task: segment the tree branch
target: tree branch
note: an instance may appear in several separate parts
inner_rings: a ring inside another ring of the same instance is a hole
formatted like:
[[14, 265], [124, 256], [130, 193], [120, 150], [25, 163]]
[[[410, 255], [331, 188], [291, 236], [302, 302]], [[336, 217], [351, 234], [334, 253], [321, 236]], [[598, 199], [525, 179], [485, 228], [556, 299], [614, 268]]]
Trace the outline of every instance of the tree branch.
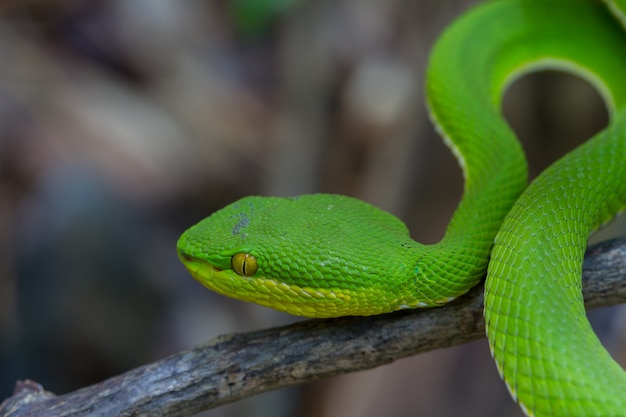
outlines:
[[[13, 417], [38, 416], [140, 416], [145, 415], [186, 416], [266, 391], [327, 377], [375, 367], [417, 353], [460, 344], [484, 337], [484, 323], [482, 315], [482, 287], [478, 286], [460, 299], [442, 308], [407, 311], [365, 318], [351, 317], [326, 320], [309, 320], [286, 326], [219, 337], [204, 344], [67, 394], [56, 396], [32, 381], [17, 382], [15, 394], [0, 404], [0, 415]], [[587, 253], [584, 264], [583, 285], [587, 308], [593, 308], [626, 302], [626, 239], [606, 242], [592, 247]]]

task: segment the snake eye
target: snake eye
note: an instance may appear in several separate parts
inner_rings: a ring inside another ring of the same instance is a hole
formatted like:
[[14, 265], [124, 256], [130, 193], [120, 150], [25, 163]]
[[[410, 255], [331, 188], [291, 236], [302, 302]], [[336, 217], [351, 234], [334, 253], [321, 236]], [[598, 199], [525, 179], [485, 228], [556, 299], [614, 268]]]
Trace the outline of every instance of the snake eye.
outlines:
[[238, 253], [233, 255], [231, 259], [231, 264], [233, 269], [238, 275], [247, 277], [251, 276], [255, 274], [258, 268], [258, 264], [254, 256], [250, 254], [246, 253]]

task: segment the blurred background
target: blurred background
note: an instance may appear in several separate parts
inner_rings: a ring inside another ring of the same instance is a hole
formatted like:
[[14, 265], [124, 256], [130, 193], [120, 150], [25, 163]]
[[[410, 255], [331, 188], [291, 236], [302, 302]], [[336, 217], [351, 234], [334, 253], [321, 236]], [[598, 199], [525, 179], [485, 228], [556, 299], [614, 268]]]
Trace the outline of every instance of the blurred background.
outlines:
[[[180, 232], [213, 211], [245, 195], [292, 195], [315, 192], [341, 193], [362, 198], [401, 217], [416, 239], [428, 244], [439, 240], [462, 192], [461, 171], [430, 125], [425, 110], [422, 85], [428, 52], [443, 27], [475, 2], [454, 0], [238, 0], [228, 1], [100, 0], [2, 1], [0, 7], [0, 400], [9, 396], [17, 379], [31, 378], [59, 395], [224, 334], [286, 324], [296, 318], [213, 294], [192, 279], [177, 260], [175, 244]], [[377, 369], [265, 394], [201, 414], [205, 416], [363, 417], [374, 416], [521, 416], [498, 376], [484, 341], [409, 358]], [[585, 82], [560, 74], [547, 73], [529, 76], [515, 83], [505, 97], [503, 112], [524, 141], [533, 174], [607, 124], [607, 112], [598, 94]], [[596, 310], [591, 317], [606, 345], [616, 357], [626, 364], [626, 317], [622, 308]], [[623, 234], [626, 229], [622, 222], [608, 233]]]

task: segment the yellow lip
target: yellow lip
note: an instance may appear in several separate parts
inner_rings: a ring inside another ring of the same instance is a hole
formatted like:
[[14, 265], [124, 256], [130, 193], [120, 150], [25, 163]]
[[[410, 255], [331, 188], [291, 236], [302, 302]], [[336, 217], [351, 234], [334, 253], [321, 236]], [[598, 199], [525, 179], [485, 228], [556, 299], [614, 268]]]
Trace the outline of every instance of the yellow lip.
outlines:
[[[184, 253], [179, 252], [179, 258], [191, 275], [206, 288], [223, 295], [243, 301], [253, 302], [258, 304], [299, 316], [314, 317], [336, 317], [349, 313], [354, 315], [354, 306], [351, 311], [345, 310], [350, 304], [352, 298], [358, 298], [358, 294], [345, 289], [331, 289], [304, 287], [293, 284], [289, 284], [265, 277], [245, 277], [237, 275], [234, 271], [217, 268], [206, 261]], [[379, 311], [371, 311], [367, 308], [357, 311], [356, 315], [366, 315], [377, 314]], [[367, 303], [355, 303], [367, 306]]]
[[217, 268], [207, 262], [179, 252], [179, 257], [181, 261], [186, 268], [191, 274], [194, 278], [201, 282], [207, 281], [212, 279], [214, 273]]
[[179, 252], [179, 258], [183, 264], [192, 276], [195, 279], [208, 289], [230, 297], [235, 297], [236, 295], [232, 276], [229, 272], [216, 267], [204, 260]]

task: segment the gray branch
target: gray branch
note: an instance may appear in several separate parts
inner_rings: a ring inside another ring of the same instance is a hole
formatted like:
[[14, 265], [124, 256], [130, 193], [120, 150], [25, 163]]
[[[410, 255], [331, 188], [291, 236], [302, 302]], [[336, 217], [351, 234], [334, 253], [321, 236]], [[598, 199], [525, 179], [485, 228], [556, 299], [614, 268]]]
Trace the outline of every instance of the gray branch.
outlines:
[[[76, 391], [56, 396], [32, 381], [18, 381], [14, 395], [0, 404], [0, 416], [22, 417], [95, 416], [186, 416], [266, 391], [337, 375], [375, 367], [410, 355], [464, 343], [484, 337], [482, 288], [475, 288], [461, 299], [442, 308], [407, 311], [365, 318], [350, 317], [326, 320], [309, 320], [282, 327], [219, 337], [204, 344]], [[626, 238], [603, 243], [590, 248], [585, 259], [583, 281], [586, 304], [589, 309], [626, 302]]]

